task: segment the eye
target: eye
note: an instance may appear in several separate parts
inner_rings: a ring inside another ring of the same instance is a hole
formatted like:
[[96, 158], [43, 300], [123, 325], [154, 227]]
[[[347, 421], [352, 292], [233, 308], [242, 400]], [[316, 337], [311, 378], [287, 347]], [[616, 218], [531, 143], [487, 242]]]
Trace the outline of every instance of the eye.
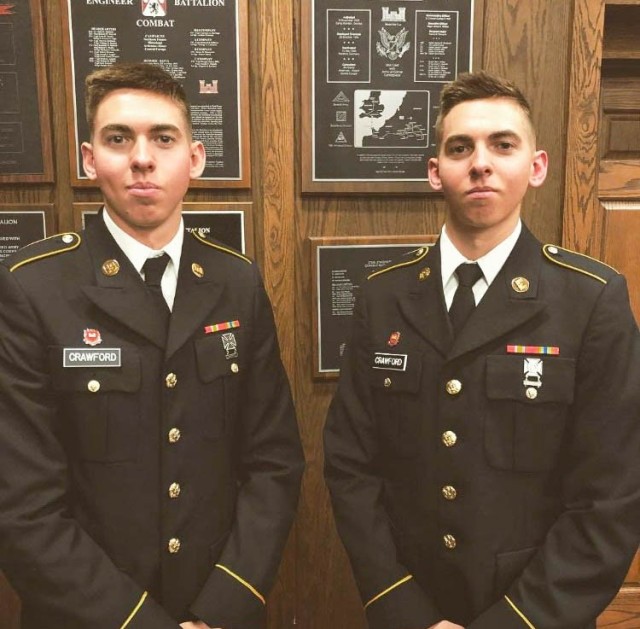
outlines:
[[163, 145], [170, 145], [175, 142], [175, 138], [172, 136], [164, 134], [157, 136], [157, 138], [158, 142]]
[[460, 156], [466, 154], [470, 149], [469, 145], [462, 143], [457, 143], [449, 146], [447, 152], [449, 155], [456, 156]]
[[125, 136], [121, 134], [111, 134], [107, 136], [106, 140], [108, 144], [117, 145], [122, 145], [126, 140]]

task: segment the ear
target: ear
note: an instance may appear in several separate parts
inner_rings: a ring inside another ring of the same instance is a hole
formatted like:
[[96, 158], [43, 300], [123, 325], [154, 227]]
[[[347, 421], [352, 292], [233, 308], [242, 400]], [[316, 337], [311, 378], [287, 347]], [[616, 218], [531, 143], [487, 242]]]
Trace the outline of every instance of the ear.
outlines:
[[548, 156], [545, 150], [539, 150], [534, 153], [529, 180], [529, 185], [535, 188], [541, 186], [545, 181], [548, 169]]
[[206, 163], [206, 155], [204, 145], [199, 141], [192, 141], [191, 146], [191, 157], [190, 178], [195, 179], [201, 176], [204, 170]]
[[439, 173], [439, 165], [438, 158], [430, 158], [427, 165], [429, 182], [433, 190], [438, 191], [442, 191], [442, 184]]
[[83, 168], [88, 178], [95, 181], [97, 178], [97, 172], [96, 174], [94, 155], [93, 148], [91, 144], [87, 142], [82, 142], [81, 149], [83, 161]]

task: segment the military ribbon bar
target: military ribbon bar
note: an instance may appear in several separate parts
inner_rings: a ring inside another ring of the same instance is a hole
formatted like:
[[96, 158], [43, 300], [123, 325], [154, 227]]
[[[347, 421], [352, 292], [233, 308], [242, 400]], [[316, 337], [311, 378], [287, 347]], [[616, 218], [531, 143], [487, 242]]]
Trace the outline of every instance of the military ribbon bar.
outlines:
[[515, 345], [507, 345], [507, 353], [512, 354], [524, 354], [547, 355], [559, 355], [560, 351], [559, 347], [551, 346], [537, 346]]
[[219, 332], [240, 327], [240, 320], [235, 320], [233, 321], [223, 322], [203, 327], [205, 332], [207, 334]]

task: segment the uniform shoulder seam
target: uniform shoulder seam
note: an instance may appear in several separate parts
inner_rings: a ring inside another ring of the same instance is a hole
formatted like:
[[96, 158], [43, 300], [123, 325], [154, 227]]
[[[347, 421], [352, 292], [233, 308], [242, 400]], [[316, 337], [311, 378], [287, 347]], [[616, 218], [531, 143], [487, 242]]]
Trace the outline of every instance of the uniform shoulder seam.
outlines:
[[607, 284], [610, 278], [615, 275], [619, 275], [618, 271], [609, 265], [594, 258], [553, 244], [545, 244], [543, 247], [543, 255], [550, 261], [559, 266], [575, 271], [599, 281], [604, 284]]
[[413, 257], [409, 260], [404, 261], [393, 264], [372, 273], [367, 277], [367, 281], [386, 273], [403, 267], [411, 266], [419, 262], [426, 257], [429, 251], [429, 246], [419, 248], [413, 252]]
[[[65, 232], [63, 233], [54, 235], [47, 238], [32, 242], [24, 247], [21, 251], [22, 255], [29, 256], [14, 263], [9, 269], [11, 273], [21, 267], [36, 261], [74, 250], [80, 246], [82, 240], [80, 234], [73, 232]], [[59, 245], [55, 248], [36, 253], [37, 246], [49, 243]]]
[[221, 244], [209, 240], [200, 234], [197, 229], [190, 233], [199, 241], [199, 242], [210, 247], [236, 257], [240, 259], [249, 264], [253, 264], [253, 261], [249, 258], [238, 252]]

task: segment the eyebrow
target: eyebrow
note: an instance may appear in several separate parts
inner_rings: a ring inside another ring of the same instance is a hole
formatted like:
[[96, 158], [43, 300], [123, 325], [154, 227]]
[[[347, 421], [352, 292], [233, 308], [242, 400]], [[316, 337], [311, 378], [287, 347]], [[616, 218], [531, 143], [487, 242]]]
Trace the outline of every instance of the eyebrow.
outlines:
[[[521, 136], [514, 131], [506, 129], [494, 132], [489, 135], [489, 140], [494, 141], [509, 138], [519, 141], [521, 141]], [[470, 135], [464, 134], [456, 134], [458, 135], [453, 135], [446, 139], [445, 146], [458, 142], [465, 143], [473, 143], [473, 139]]]
[[[123, 133], [132, 133], [133, 131], [130, 126], [121, 124], [108, 124], [100, 129], [100, 133], [116, 132]], [[169, 124], [159, 124], [151, 127], [151, 133], [160, 133], [170, 131], [177, 133], [181, 133], [180, 128], [175, 125]]]

